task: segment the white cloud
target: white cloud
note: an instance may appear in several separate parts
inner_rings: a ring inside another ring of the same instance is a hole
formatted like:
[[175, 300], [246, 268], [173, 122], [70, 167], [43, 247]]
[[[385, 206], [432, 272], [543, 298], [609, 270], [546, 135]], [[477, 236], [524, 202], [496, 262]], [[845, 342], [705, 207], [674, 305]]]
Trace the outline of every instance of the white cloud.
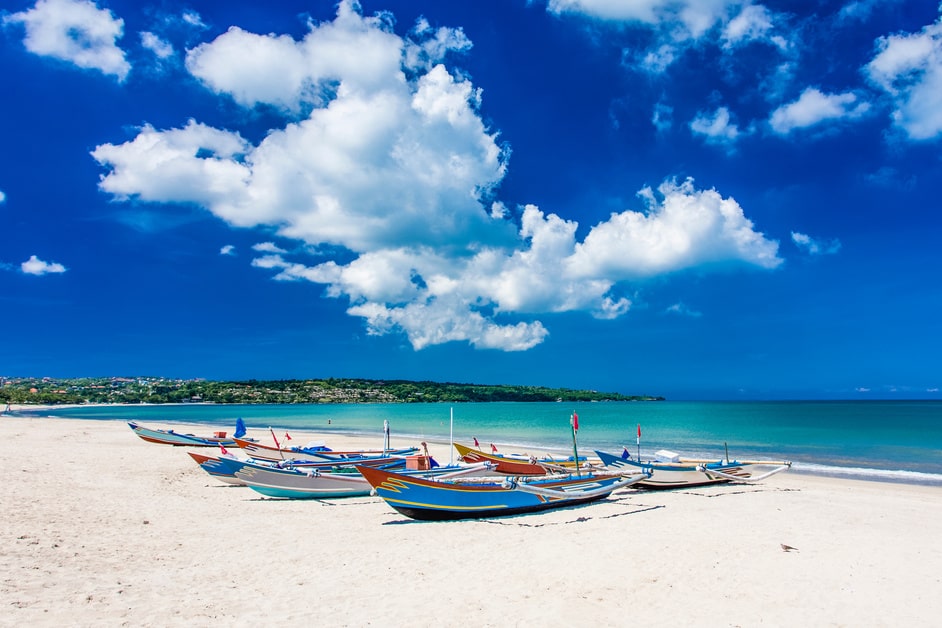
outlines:
[[578, 14], [602, 20], [630, 22], [634, 21], [654, 25], [665, 23], [682, 25], [686, 36], [696, 38], [701, 36], [719, 21], [724, 19], [731, 8], [743, 4], [743, 0], [639, 0], [628, 2], [621, 0], [550, 0], [547, 7], [550, 12], [558, 14]]
[[41, 260], [35, 255], [31, 255], [29, 259], [21, 264], [21, 271], [26, 274], [41, 276], [50, 273], [64, 273], [67, 269], [62, 264], [53, 262], [48, 262]]
[[683, 303], [677, 303], [666, 308], [665, 312], [668, 314], [672, 314], [694, 318], [698, 318], [702, 317], [702, 313], [698, 311], [693, 310]]
[[[277, 236], [320, 248], [324, 245], [343, 247], [345, 262], [333, 260], [311, 265], [297, 259], [307, 248], [258, 243], [251, 264], [284, 281], [308, 281], [324, 285], [328, 296], [348, 300], [348, 314], [364, 318], [369, 334], [403, 332], [415, 348], [459, 340], [480, 348], [526, 350], [544, 341], [549, 332], [535, 316], [549, 312], [585, 311], [600, 319], [616, 318], [629, 310], [632, 301], [619, 293], [619, 282], [710, 264], [736, 263], [774, 269], [778, 264], [777, 244], [755, 231], [734, 199], [724, 199], [715, 191], [697, 191], [691, 182], [662, 184], [660, 204], [647, 189], [648, 211], [620, 213], [591, 228], [584, 242], [576, 241], [577, 224], [533, 206], [522, 207], [516, 225], [506, 207], [492, 196], [505, 173], [507, 153], [480, 117], [481, 91], [435, 58], [470, 46], [455, 32], [432, 31], [422, 21], [406, 39], [392, 34], [389, 15], [363, 19], [350, 2], [342, 2], [334, 22], [312, 26], [303, 40], [232, 30], [191, 52], [190, 68], [211, 88], [247, 106], [273, 105], [289, 113], [289, 119], [254, 145], [235, 132], [215, 129], [192, 120], [180, 129], [158, 130], [147, 124], [124, 144], [102, 144], [92, 154], [106, 170], [99, 188], [117, 197], [160, 203], [195, 203], [233, 226], [271, 228]], [[234, 65], [251, 58], [244, 76], [237, 76]]]
[[99, 8], [95, 3], [85, 0], [39, 0], [32, 9], [6, 16], [4, 22], [22, 23], [26, 31], [24, 44], [29, 51], [37, 55], [48, 56], [70, 62], [82, 68], [98, 70], [107, 75], [112, 75], [123, 81], [131, 69], [123, 51], [115, 43], [123, 34], [123, 20], [115, 17], [111, 11]]
[[201, 30], [207, 28], [206, 24], [203, 22], [202, 18], [198, 12], [190, 10], [183, 12], [181, 18], [184, 23]]
[[648, 203], [647, 212], [628, 211], [612, 215], [609, 220], [592, 228], [582, 244], [577, 245], [572, 259], [568, 261], [571, 272], [578, 276], [591, 277], [607, 277], [619, 280], [648, 277], [713, 263], [740, 262], [770, 269], [778, 267], [782, 261], [778, 256], [778, 244], [755, 230], [738, 203], [733, 198], [724, 198], [715, 190], [696, 190], [690, 178], [680, 184], [667, 180], [658, 189], [661, 200], [649, 189], [642, 190], [641, 195]]
[[779, 34], [787, 31], [781, 25], [787, 17], [771, 11], [762, 5], [742, 0], [548, 0], [547, 11], [562, 16], [581, 16], [596, 20], [618, 24], [628, 23], [643, 26], [654, 32], [652, 44], [642, 49], [628, 48], [623, 51], [623, 64], [654, 75], [663, 73], [689, 49], [704, 42], [715, 42], [726, 54], [752, 41], [772, 46], [785, 53], [795, 47], [789, 37], [797, 37], [797, 32], [789, 32], [789, 36]]
[[252, 249], [257, 252], [269, 253], [276, 254], [283, 254], [287, 252], [276, 245], [272, 242], [261, 242], [263, 243], [258, 243], [252, 246]]
[[140, 33], [141, 45], [155, 54], [154, 55], [160, 59], [168, 59], [173, 55], [174, 51], [173, 47], [170, 43], [151, 32], [144, 31]]
[[449, 51], [467, 51], [472, 45], [461, 29], [433, 28], [422, 18], [408, 39], [399, 38], [392, 30], [392, 17], [386, 14], [363, 18], [355, 2], [345, 0], [339, 4], [336, 20], [321, 24], [312, 24], [307, 35], [300, 42], [286, 35], [259, 35], [233, 27], [212, 42], [201, 44], [187, 53], [186, 67], [209, 88], [217, 92], [228, 94], [241, 104], [248, 107], [265, 104], [296, 112], [307, 106], [320, 106], [339, 89], [345, 98], [362, 98], [364, 94], [403, 89], [406, 81], [404, 69], [426, 72], [442, 61]]
[[[165, 131], [158, 131], [146, 124], [132, 141], [119, 145], [105, 144], [97, 147], [91, 154], [99, 162], [110, 167], [112, 171], [100, 181], [100, 188], [122, 199], [135, 197], [145, 201], [168, 202], [193, 202], [210, 208], [227, 207], [243, 199], [246, 181], [250, 176], [249, 168], [240, 160], [250, 147], [237, 133], [218, 130], [190, 120], [184, 128]], [[240, 219], [238, 212], [231, 211], [226, 215], [232, 223], [243, 227], [257, 224], [253, 218]]]
[[661, 102], [655, 103], [654, 111], [652, 115], [652, 125], [656, 128], [658, 132], [665, 132], [671, 129], [673, 122], [673, 107]]
[[893, 122], [913, 140], [927, 140], [942, 136], [942, 18], [916, 33], [892, 35], [877, 39], [878, 53], [863, 69], [871, 82], [889, 94], [894, 103]]
[[467, 37], [461, 28], [451, 28], [441, 27], [433, 30], [425, 18], [420, 18], [412, 32], [413, 37], [405, 41], [404, 49], [405, 62], [406, 67], [417, 69], [421, 68], [428, 69], [444, 60], [451, 51], [464, 52], [472, 49], [472, 43]]
[[235, 245], [224, 245], [219, 251], [220, 255], [228, 256], [235, 255]]
[[841, 244], [839, 240], [835, 239], [828, 242], [815, 239], [805, 234], [797, 232], [792, 232], [791, 237], [795, 245], [810, 255], [815, 255], [836, 254], [841, 249]]
[[857, 95], [851, 92], [847, 92], [839, 94], [826, 94], [815, 88], [806, 88], [797, 101], [784, 105], [775, 110], [770, 117], [770, 125], [777, 134], [785, 135], [796, 129], [811, 127], [830, 120], [855, 119], [862, 117], [870, 108], [869, 103], [859, 100]]
[[838, 20], [849, 22], [864, 22], [870, 18], [874, 10], [882, 5], [894, 4], [905, 0], [855, 0], [848, 3], [842, 7], [838, 14]]
[[0, 204], [4, 203], [6, 200], [6, 195], [1, 189], [0, 191]]
[[737, 125], [731, 122], [731, 117], [729, 111], [726, 107], [719, 107], [712, 115], [701, 111], [690, 124], [691, 130], [696, 134], [703, 135], [706, 139], [707, 143], [725, 145], [731, 145], [741, 135]]

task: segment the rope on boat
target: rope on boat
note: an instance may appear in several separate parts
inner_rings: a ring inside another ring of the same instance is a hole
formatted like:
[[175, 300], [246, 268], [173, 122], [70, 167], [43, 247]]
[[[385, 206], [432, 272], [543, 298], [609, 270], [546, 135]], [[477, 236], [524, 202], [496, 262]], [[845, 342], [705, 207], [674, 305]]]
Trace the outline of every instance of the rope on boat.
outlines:
[[698, 466], [697, 470], [705, 473], [709, 475], [714, 475], [738, 482], [753, 483], [761, 481], [780, 472], [790, 468], [791, 462], [787, 462], [758, 477], [744, 477], [726, 473], [715, 469], [710, 469], [702, 465]]

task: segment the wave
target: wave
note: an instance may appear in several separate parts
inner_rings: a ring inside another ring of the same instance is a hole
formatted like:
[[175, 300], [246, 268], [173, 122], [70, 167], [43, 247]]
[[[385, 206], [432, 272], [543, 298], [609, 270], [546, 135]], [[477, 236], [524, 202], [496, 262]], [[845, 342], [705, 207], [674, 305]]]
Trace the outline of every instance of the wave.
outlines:
[[875, 481], [880, 481], [937, 486], [942, 486], [942, 474], [903, 470], [894, 470], [857, 467], [842, 467], [810, 463], [804, 463], [794, 462], [791, 471], [813, 475], [832, 477], [839, 477]]

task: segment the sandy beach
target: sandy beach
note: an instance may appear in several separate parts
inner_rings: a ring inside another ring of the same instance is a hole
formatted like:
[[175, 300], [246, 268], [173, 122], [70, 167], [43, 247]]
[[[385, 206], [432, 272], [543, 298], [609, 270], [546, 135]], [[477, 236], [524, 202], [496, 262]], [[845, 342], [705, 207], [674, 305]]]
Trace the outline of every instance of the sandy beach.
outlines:
[[[145, 443], [122, 422], [5, 417], [0, 417], [0, 473], [6, 484], [0, 495], [0, 625], [101, 625], [105, 626], [248, 625], [286, 621], [342, 626], [555, 626], [636, 624], [655, 626], [935, 626], [942, 612], [942, 490], [932, 487], [821, 478], [785, 472], [759, 484], [659, 492], [623, 491], [593, 505], [532, 515], [479, 521], [420, 523], [404, 518], [376, 497], [313, 501], [267, 500], [245, 487], [228, 487], [210, 478], [179, 448]], [[334, 448], [381, 446], [379, 439], [339, 439], [331, 433], [328, 444]], [[429, 443], [438, 460], [449, 460], [448, 444]], [[327, 435], [296, 435], [301, 443]], [[393, 445], [417, 444], [393, 439]]]

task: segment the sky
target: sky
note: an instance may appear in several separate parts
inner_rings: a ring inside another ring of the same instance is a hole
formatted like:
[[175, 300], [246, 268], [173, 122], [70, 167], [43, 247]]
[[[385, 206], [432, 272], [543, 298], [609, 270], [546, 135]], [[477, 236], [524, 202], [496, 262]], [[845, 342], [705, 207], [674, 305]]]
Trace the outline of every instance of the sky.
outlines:
[[143, 376], [220, 379], [376, 378], [563, 387], [692, 399], [942, 399], [942, 255], [939, 248], [942, 168], [942, 7], [935, 0], [827, 0], [772, 3], [735, 0], [404, 0], [161, 2], [112, 0], [11, 0], [0, 11], [0, 330], [0, 376]]

